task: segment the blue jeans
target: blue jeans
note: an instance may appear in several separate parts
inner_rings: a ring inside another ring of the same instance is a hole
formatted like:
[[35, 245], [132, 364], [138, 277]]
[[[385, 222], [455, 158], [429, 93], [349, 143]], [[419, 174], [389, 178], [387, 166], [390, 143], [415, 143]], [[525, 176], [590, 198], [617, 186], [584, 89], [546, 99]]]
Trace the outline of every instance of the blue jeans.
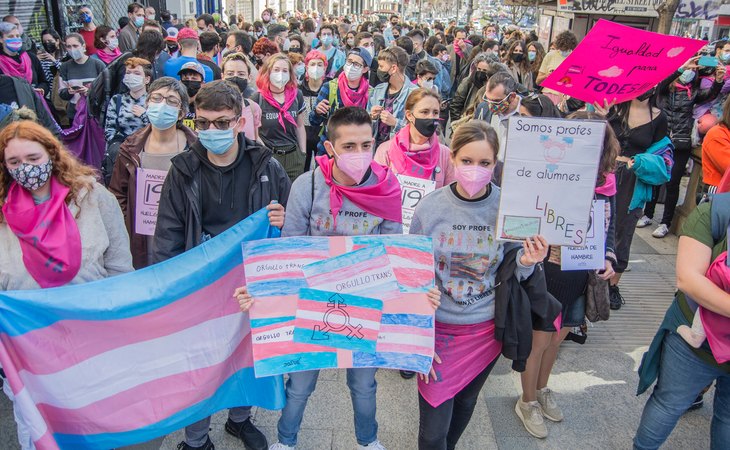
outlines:
[[[353, 368], [347, 370], [347, 384], [350, 390], [354, 413], [354, 422], [356, 439], [359, 445], [368, 445], [376, 440], [378, 427], [376, 419], [376, 392], [377, 384], [375, 380], [375, 374], [378, 368]], [[315, 389], [319, 370], [290, 373], [286, 386], [286, 397], [287, 401], [278, 423], [278, 439], [283, 445], [295, 446], [297, 442], [297, 435], [300, 428], [305, 408], [309, 397]]]
[[700, 392], [714, 380], [716, 380], [713, 415], [711, 426], [711, 450], [718, 450], [727, 447], [730, 437], [730, 374], [720, 369], [711, 367], [695, 355], [687, 343], [675, 332], [666, 333], [662, 347], [660, 366], [657, 383], [651, 396], [645, 405], [637, 432], [634, 438], [634, 449], [639, 450], [657, 449], [663, 444], [674, 428], [678, 420], [692, 403]]

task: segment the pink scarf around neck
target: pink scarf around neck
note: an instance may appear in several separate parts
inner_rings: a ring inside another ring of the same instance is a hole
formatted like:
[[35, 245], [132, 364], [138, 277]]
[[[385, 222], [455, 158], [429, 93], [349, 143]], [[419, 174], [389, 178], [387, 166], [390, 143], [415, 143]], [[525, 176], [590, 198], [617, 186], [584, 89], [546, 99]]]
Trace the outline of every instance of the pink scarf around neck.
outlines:
[[366, 107], [368, 100], [369, 83], [363, 76], [360, 80], [360, 84], [357, 90], [353, 90], [349, 87], [347, 78], [344, 72], [338, 76], [338, 85], [339, 93], [345, 107], [354, 106], [364, 108]]
[[6, 202], [1, 209], [9, 227], [19, 239], [24, 264], [29, 273], [42, 288], [62, 286], [70, 282], [77, 274], [81, 265], [81, 239], [78, 226], [65, 201], [70, 189], [51, 177], [50, 199], [38, 205], [35, 204], [32, 194], [27, 190], [14, 182], [10, 186]]
[[343, 196], [348, 198], [351, 202], [361, 209], [380, 218], [402, 224], [402, 212], [400, 184], [391, 171], [375, 162], [371, 162], [370, 168], [377, 178], [377, 184], [366, 186], [346, 186], [336, 183], [333, 178], [334, 158], [329, 158], [326, 154], [316, 158], [326, 183], [330, 188], [330, 207], [335, 223], [343, 203]]
[[605, 175], [605, 179], [604, 184], [600, 186], [595, 188], [595, 193], [607, 196], [609, 197], [615, 195], [617, 192], [616, 177], [614, 173], [609, 173]]
[[397, 174], [411, 176], [423, 179], [431, 179], [434, 170], [440, 159], [440, 146], [438, 138], [435, 133], [428, 141], [429, 150], [422, 150], [414, 155], [412, 149], [415, 144], [410, 144], [410, 127], [413, 125], [408, 125], [400, 130], [395, 136], [388, 150], [388, 158], [391, 165]]
[[28, 83], [32, 83], [33, 72], [32, 69], [32, 64], [27, 52], [22, 52], [20, 55], [20, 62], [18, 62], [10, 56], [4, 54], [0, 55], [0, 71], [7, 76], [16, 77], [25, 79]]
[[106, 52], [105, 50], [99, 50], [96, 54], [99, 59], [107, 65], [115, 59], [121, 54], [120, 48], [116, 48], [111, 54]]
[[297, 123], [289, 111], [289, 109], [296, 99], [297, 97], [297, 89], [287, 87], [285, 90], [285, 100], [283, 105], [276, 100], [274, 98], [270, 90], [264, 89], [260, 89], [261, 96], [271, 105], [279, 111], [278, 120], [282, 128], [286, 130], [285, 119], [296, 127]]

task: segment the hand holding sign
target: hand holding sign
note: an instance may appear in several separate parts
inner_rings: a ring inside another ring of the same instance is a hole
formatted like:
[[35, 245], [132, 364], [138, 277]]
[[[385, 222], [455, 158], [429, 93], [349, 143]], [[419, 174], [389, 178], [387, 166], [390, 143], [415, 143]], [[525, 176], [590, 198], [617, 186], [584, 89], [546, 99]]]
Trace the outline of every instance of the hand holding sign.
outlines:
[[600, 19], [578, 46], [553, 73], [542, 82], [543, 86], [579, 99], [591, 104], [614, 98], [619, 103], [634, 99], [662, 81], [696, 53], [705, 43], [701, 41], [645, 31]]

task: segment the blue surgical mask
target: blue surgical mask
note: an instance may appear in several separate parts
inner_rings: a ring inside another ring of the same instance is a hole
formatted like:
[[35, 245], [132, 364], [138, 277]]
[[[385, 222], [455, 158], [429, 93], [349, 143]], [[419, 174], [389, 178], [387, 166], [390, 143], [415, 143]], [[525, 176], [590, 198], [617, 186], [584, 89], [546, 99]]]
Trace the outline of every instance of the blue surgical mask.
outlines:
[[12, 52], [19, 52], [21, 49], [23, 45], [22, 38], [7, 38], [5, 41], [5, 47]]
[[143, 17], [137, 17], [139, 16], [135, 17], [134, 22], [135, 27], [140, 28], [141, 28], [144, 23], [145, 18]]
[[295, 73], [297, 78], [301, 78], [304, 74], [306, 70], [306, 66], [305, 66], [302, 64], [295, 66]]
[[725, 63], [730, 62], [730, 52], [722, 52], [720, 55], [720, 59]]
[[330, 35], [326, 35], [321, 37], [321, 41], [322, 45], [327, 46], [331, 45], [333, 42], [333, 37]]
[[685, 69], [679, 78], [679, 81], [684, 84], [688, 84], [692, 82], [693, 81], [695, 77], [695, 73], [694, 71], [690, 69]]
[[561, 55], [561, 56], [565, 57], [569, 56], [571, 52], [570, 50], [565, 50], [567, 51], [560, 51]]
[[201, 143], [207, 150], [216, 155], [222, 155], [233, 145], [235, 137], [233, 128], [225, 130], [212, 129], [198, 131], [198, 136]]
[[536, 59], [536, 52], [534, 51], [528, 51], [528, 59], [531, 63], [532, 62]]
[[150, 103], [147, 109], [147, 117], [152, 126], [160, 130], [167, 130], [177, 123], [179, 115], [179, 110], [176, 108], [169, 105], [165, 101], [158, 103]]

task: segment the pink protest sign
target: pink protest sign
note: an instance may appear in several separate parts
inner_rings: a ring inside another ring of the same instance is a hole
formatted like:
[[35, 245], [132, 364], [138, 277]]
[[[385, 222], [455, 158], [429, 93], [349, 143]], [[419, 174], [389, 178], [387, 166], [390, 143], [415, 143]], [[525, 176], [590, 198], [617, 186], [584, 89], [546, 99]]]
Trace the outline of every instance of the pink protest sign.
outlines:
[[135, 224], [135, 232], [139, 234], [153, 236], [155, 231], [158, 210], [159, 200], [163, 184], [167, 175], [167, 171], [137, 168], [136, 197]]
[[601, 19], [560, 66], [552, 72], [541, 85], [589, 103], [598, 102], [602, 104], [604, 99], [610, 102], [615, 98], [617, 103], [627, 101], [637, 97], [663, 80], [695, 54], [706, 42], [645, 31]]

